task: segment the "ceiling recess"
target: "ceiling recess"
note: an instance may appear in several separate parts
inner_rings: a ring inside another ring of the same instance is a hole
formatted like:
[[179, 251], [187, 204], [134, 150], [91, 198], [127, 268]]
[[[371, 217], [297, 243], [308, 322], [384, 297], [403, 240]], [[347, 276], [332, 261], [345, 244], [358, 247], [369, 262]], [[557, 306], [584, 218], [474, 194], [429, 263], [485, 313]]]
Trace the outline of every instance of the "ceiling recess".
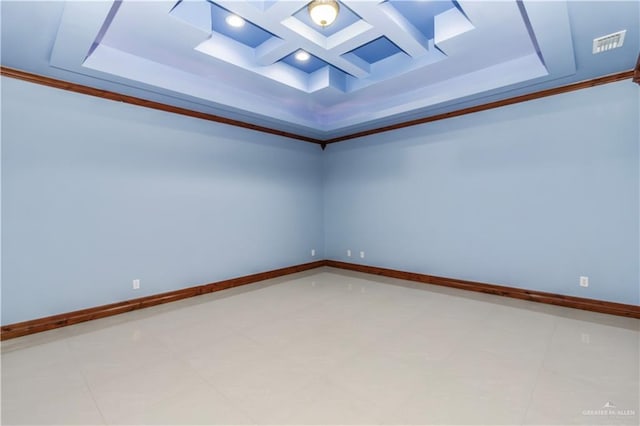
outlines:
[[592, 53], [595, 54], [601, 53], [613, 49], [622, 47], [625, 38], [626, 30], [623, 30], [618, 32], [593, 39], [593, 48]]

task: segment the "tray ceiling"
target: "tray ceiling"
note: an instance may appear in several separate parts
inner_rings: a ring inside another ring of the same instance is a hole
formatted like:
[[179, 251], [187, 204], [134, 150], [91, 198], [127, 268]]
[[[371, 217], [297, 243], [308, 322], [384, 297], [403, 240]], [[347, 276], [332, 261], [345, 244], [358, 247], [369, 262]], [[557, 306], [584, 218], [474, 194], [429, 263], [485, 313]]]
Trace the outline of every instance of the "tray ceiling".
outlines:
[[[242, 1], [238, 0], [126, 1], [75, 1], [61, 3], [56, 29], [50, 33], [50, 55], [37, 71], [19, 64], [20, 35], [26, 33], [6, 18], [28, 9], [31, 2], [3, 2], [3, 64], [55, 76], [58, 71], [94, 80], [94, 86], [117, 86], [116, 91], [187, 107], [314, 137], [326, 138], [462, 106], [517, 94], [532, 88], [552, 87], [553, 82], [568, 82], [632, 68], [638, 53], [638, 2], [623, 2], [392, 0], [341, 1], [338, 21], [323, 29], [309, 20], [306, 1], [289, 0]], [[580, 64], [582, 48], [591, 49], [591, 38], [624, 29], [628, 31], [625, 49], [603, 53], [609, 68], [590, 56]], [[246, 24], [239, 28], [230, 26], [225, 19], [232, 14], [243, 18]], [[597, 22], [589, 13], [609, 13], [607, 21]], [[309, 54], [307, 62], [296, 59], [296, 53], [303, 51]]]

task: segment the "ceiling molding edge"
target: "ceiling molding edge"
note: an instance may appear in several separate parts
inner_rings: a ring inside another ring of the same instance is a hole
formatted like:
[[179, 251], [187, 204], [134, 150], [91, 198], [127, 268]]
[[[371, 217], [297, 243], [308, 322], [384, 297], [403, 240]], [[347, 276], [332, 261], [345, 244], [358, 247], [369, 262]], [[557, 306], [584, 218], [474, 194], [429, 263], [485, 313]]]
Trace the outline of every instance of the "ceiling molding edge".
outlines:
[[34, 74], [24, 71], [3, 66], [0, 66], [0, 75], [51, 87], [83, 94], [144, 107], [215, 122], [280, 136], [316, 144], [321, 144], [325, 141], [309, 137], [253, 124], [238, 120], [231, 119], [212, 114], [206, 113], [153, 101], [109, 91], [40, 75]]
[[327, 144], [335, 143], [357, 138], [427, 123], [478, 112], [542, 98], [597, 86], [629, 79], [634, 76], [634, 70], [629, 70], [592, 79], [557, 87], [538, 91], [501, 100], [478, 105], [435, 115], [412, 120], [378, 128], [359, 132], [339, 137], [334, 138], [324, 141]]
[[323, 150], [330, 144], [413, 126], [487, 110], [574, 91], [630, 79], [634, 82], [640, 84], [640, 56], [634, 69], [579, 82], [487, 103], [435, 115], [359, 132], [324, 140], [309, 137], [210, 114], [131, 96], [39, 75], [16, 69], [0, 66], [0, 75], [51, 87], [125, 103], [182, 115], [284, 137], [320, 145]]

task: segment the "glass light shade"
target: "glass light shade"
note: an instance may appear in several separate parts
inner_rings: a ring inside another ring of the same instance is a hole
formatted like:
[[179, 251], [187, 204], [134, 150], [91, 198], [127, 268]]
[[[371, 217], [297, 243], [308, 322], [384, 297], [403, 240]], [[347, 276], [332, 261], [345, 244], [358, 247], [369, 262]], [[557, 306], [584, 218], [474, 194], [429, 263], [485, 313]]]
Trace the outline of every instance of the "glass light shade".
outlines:
[[339, 10], [339, 4], [334, 0], [314, 0], [309, 4], [308, 9], [312, 21], [323, 27], [327, 26], [333, 23], [337, 17]]
[[225, 20], [227, 24], [233, 27], [240, 28], [240, 27], [244, 26], [245, 22], [244, 19], [236, 15], [229, 15]]
[[305, 51], [301, 51], [303, 50], [299, 51], [295, 54], [295, 59], [299, 61], [304, 62], [308, 61], [310, 58], [310, 54]]

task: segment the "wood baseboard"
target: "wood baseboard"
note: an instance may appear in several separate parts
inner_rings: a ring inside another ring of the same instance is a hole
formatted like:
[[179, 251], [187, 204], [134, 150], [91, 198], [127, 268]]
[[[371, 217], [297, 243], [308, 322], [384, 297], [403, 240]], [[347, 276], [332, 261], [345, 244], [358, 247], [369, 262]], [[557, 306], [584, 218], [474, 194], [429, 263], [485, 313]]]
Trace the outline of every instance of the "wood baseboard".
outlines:
[[115, 303], [2, 326], [0, 340], [5, 340], [80, 323], [196, 296], [270, 279], [325, 266], [429, 284], [520, 299], [601, 313], [640, 319], [640, 306], [557, 294], [498, 285], [397, 270], [331, 260], [322, 260], [314, 262], [292, 266], [212, 283]]
[[466, 290], [520, 299], [578, 309], [640, 319], [640, 306], [557, 294], [511, 287], [485, 283], [429, 275], [370, 266], [331, 260], [327, 260], [326, 265], [332, 267], [388, 277], [435, 285], [450, 287]]
[[7, 325], [1, 327], [0, 340], [5, 340], [84, 322], [179, 300], [235, 287], [250, 284], [269, 279], [283, 276], [324, 266], [326, 262], [321, 260], [314, 262], [287, 267], [226, 280], [168, 292], [100, 306]]

